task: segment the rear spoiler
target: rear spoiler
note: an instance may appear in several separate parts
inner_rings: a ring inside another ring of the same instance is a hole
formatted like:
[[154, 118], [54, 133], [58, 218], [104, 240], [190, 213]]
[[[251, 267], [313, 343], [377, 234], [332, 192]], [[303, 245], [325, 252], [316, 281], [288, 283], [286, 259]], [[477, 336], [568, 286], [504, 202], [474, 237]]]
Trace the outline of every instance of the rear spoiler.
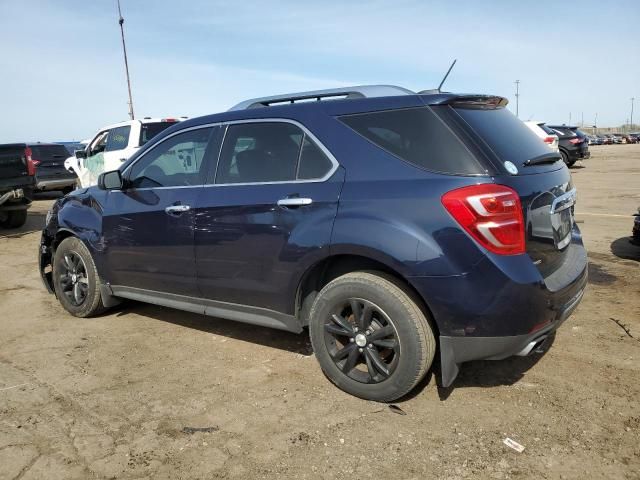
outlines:
[[501, 108], [506, 107], [508, 103], [508, 99], [500, 96], [490, 95], [468, 94], [459, 94], [443, 93], [439, 95], [432, 90], [427, 90], [419, 92], [420, 95], [428, 95], [436, 98], [429, 98], [428, 103], [432, 105], [441, 105], [462, 106], [470, 108], [489, 109]]

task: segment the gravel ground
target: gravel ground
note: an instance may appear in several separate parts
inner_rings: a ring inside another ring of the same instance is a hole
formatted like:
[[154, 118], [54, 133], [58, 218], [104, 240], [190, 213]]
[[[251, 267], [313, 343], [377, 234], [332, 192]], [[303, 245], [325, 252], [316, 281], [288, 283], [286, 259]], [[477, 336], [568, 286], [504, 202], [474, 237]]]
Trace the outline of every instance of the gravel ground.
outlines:
[[[577, 218], [590, 254], [590, 284], [581, 306], [559, 331], [547, 354], [495, 362], [466, 363], [452, 388], [440, 389], [430, 374], [411, 397], [397, 403], [400, 411], [345, 395], [326, 380], [313, 357], [307, 334], [294, 335], [132, 302], [94, 320], [71, 318], [41, 286], [35, 260], [43, 218], [55, 195], [42, 196], [33, 204], [27, 225], [18, 231], [0, 230], [0, 479], [152, 478], [156, 479], [253, 478], [498, 478], [640, 478], [640, 248], [629, 244], [633, 213], [640, 204], [640, 144], [592, 147], [593, 157], [572, 169], [578, 191]], [[521, 454], [502, 444], [507, 436], [526, 447]]]

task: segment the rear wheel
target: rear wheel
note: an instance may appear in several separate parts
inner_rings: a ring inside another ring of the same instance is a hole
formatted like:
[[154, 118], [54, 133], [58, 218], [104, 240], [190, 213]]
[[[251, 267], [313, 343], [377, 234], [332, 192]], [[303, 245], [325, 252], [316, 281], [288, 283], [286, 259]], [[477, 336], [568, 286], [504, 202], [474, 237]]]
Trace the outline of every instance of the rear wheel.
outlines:
[[26, 209], [22, 210], [14, 210], [8, 211], [3, 214], [0, 214], [0, 226], [7, 228], [18, 228], [22, 226], [26, 223], [27, 217], [27, 210]]
[[561, 155], [564, 162], [568, 167], [572, 166], [575, 162], [575, 160], [570, 160], [568, 154], [565, 152], [561, 150]]
[[99, 277], [91, 255], [84, 243], [75, 237], [70, 237], [63, 240], [56, 249], [53, 265], [53, 280], [56, 296], [63, 307], [71, 314], [78, 317], [89, 317], [97, 314], [104, 310], [99, 289]]
[[337, 386], [348, 393], [365, 399], [385, 402], [394, 400], [408, 393], [424, 376], [432, 364], [436, 348], [434, 334], [424, 313], [393, 277], [375, 272], [354, 272], [342, 276], [328, 283], [317, 296], [310, 313], [310, 335], [315, 354], [325, 374]]

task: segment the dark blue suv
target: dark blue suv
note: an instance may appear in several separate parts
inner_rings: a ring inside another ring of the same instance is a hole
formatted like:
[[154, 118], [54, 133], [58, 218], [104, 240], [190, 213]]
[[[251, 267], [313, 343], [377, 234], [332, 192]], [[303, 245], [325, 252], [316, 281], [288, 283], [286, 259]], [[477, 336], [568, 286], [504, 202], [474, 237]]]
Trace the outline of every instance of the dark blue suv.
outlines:
[[228, 112], [183, 121], [156, 136], [116, 171], [102, 174], [97, 187], [75, 191], [56, 202], [49, 213], [40, 246], [40, 266], [45, 285], [71, 314], [81, 317], [94, 315], [126, 298], [297, 333], [308, 327], [316, 357], [329, 379], [346, 392], [368, 399], [388, 402], [406, 394], [426, 375], [438, 351], [443, 386], [451, 385], [464, 361], [526, 355], [543, 343], [580, 303], [587, 279], [587, 255], [573, 217], [575, 190], [568, 170], [557, 152], [553, 152], [507, 110], [505, 98], [482, 95], [463, 95], [428, 91], [416, 93], [394, 86], [365, 86], [255, 99], [239, 104]]

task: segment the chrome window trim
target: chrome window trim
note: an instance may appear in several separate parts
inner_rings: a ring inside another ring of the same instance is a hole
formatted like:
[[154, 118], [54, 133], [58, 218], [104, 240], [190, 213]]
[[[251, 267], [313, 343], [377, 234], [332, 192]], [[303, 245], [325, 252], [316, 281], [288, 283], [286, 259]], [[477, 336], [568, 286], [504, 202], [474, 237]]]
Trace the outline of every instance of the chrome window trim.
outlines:
[[[204, 187], [242, 186], [255, 185], [299, 184], [310, 183], [321, 183], [326, 181], [334, 175], [340, 165], [336, 158], [324, 144], [305, 126], [301, 123], [293, 119], [277, 118], [260, 118], [258, 119], [246, 119], [209, 123], [185, 128], [175, 132], [167, 136], [144, 152], [132, 163], [126, 167], [122, 174], [123, 176], [148, 153], [172, 137], [189, 131], [220, 126], [225, 127], [232, 125], [250, 123], [287, 123], [295, 125], [302, 130], [304, 134], [310, 137], [328, 158], [332, 164], [332, 168], [322, 177], [315, 179], [294, 180], [266, 182], [224, 183], [204, 183], [195, 185], [171, 186], [136, 188], [137, 191], [165, 189]], [[221, 141], [215, 168], [214, 182], [219, 164], [220, 156], [228, 130], [226, 128], [223, 137]]]

